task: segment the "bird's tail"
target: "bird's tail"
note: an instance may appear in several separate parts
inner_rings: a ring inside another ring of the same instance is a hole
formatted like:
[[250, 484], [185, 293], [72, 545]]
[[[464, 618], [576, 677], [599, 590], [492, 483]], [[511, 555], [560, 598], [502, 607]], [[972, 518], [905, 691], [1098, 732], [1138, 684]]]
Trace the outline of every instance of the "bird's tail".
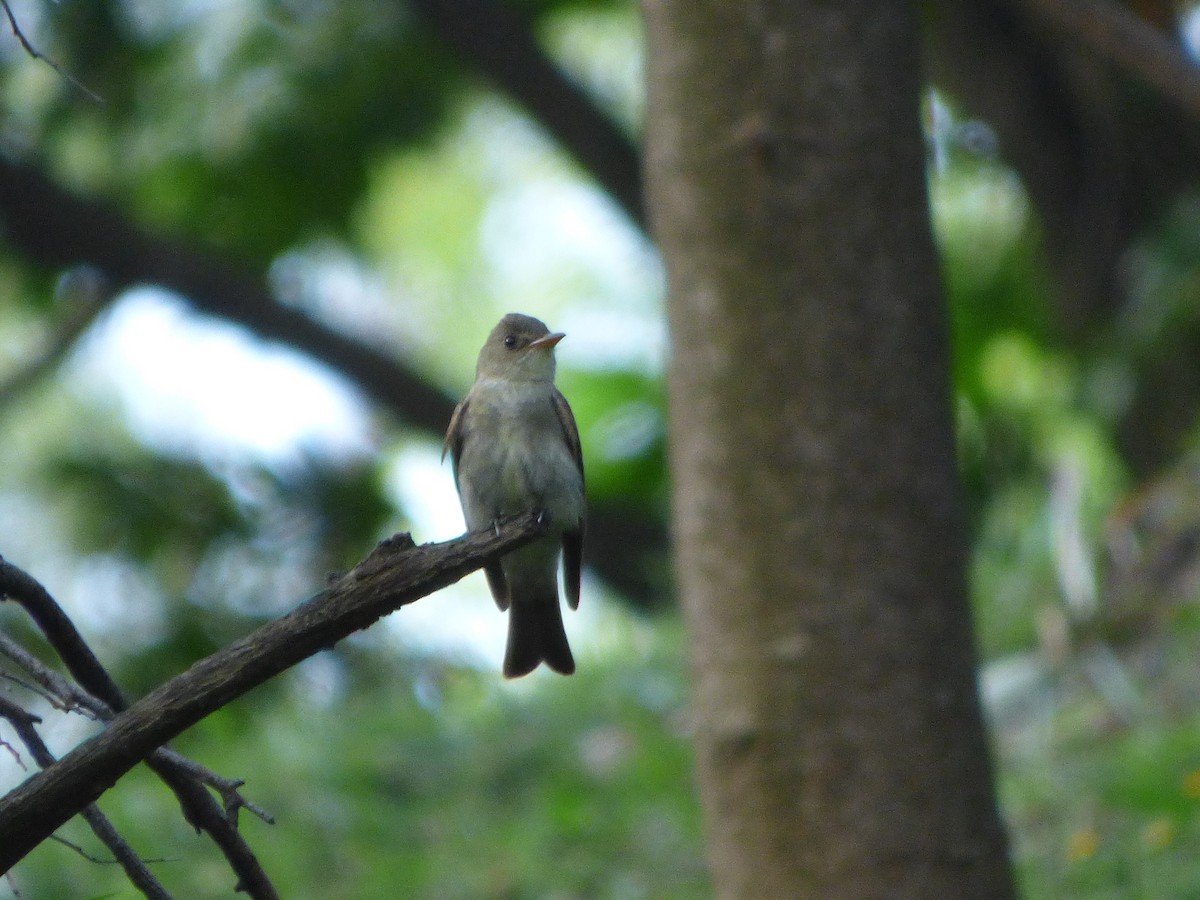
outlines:
[[565, 631], [556, 588], [549, 597], [534, 597], [514, 598], [509, 611], [509, 626], [503, 673], [506, 678], [515, 678], [528, 674], [542, 662], [556, 672], [566, 675], [574, 673], [575, 664]]

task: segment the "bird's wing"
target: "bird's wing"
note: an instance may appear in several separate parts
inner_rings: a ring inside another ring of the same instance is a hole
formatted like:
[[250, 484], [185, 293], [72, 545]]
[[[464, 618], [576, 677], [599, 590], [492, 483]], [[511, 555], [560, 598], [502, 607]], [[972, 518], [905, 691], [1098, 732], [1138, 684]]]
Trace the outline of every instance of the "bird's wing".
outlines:
[[563, 532], [562, 539], [564, 570], [564, 581], [568, 605], [573, 610], [578, 609], [580, 592], [581, 571], [584, 524], [581, 520], [579, 529]]
[[454, 409], [443, 443], [442, 458], [443, 462], [448, 452], [450, 454], [456, 485], [458, 478], [458, 464], [466, 434], [465, 424], [467, 407], [470, 399], [469, 394]]
[[580, 438], [577, 426], [571, 409], [567, 401], [560, 391], [554, 389], [551, 399], [552, 404], [563, 430], [563, 434], [582, 477], [584, 471]]
[[[568, 604], [571, 609], [577, 609], [579, 602], [583, 541], [585, 526], [584, 517], [582, 513], [577, 528], [564, 530], [562, 538], [565, 592]], [[578, 468], [583, 484], [584, 470], [580, 437], [575, 419], [568, 403], [563, 395], [556, 388], [552, 395], [552, 403], [563, 430], [564, 437]]]
[[[449, 453], [451, 458], [456, 486], [461, 491], [458, 481], [458, 467], [464, 444], [468, 436], [468, 430], [465, 425], [467, 418], [466, 412], [470, 398], [469, 394], [456, 407], [452, 415], [443, 443], [442, 460]], [[496, 604], [501, 611], [506, 611], [509, 605], [507, 585], [500, 563], [497, 561], [484, 566], [484, 571], [490, 591]]]

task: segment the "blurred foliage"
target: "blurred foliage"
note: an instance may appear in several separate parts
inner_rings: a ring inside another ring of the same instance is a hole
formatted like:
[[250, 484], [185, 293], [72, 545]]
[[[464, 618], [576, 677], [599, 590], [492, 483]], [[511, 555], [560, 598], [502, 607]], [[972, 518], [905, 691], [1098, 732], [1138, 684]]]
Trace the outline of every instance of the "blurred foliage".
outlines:
[[[460, 668], [435, 658], [403, 660], [370, 637], [321, 656], [211, 718], [176, 745], [225, 774], [248, 778], [245, 792], [279, 820], [271, 827], [243, 812], [242, 826], [285, 898], [434, 898], [597, 897], [693, 898], [707, 893], [707, 878], [699, 851], [699, 817], [691, 789], [684, 678], [676, 663], [682, 642], [677, 624], [666, 624], [651, 636], [644, 625], [626, 629], [621, 649], [584, 665], [566, 693], [555, 676], [539, 675], [517, 685], [500, 683], [493, 673]], [[145, 855], [172, 857], [153, 870], [177, 896], [226, 896], [231, 886], [228, 869], [211, 848], [191, 833], [152, 777], [142, 771], [127, 779], [101, 804]], [[37, 885], [37, 896], [87, 899], [111, 890], [127, 896], [119, 871], [87, 864], [62, 845], [45, 843], [21, 866], [20, 883]], [[70, 840], [90, 846], [87, 830], [74, 823], [65, 831]]]
[[[32, 40], [105, 100], [97, 106], [11, 42], [0, 48], [0, 90], [7, 112], [0, 152], [39, 162], [66, 184], [113, 200], [134, 219], [267, 272], [285, 302], [416, 365], [431, 382], [461, 392], [487, 326], [510, 309], [535, 313], [571, 335], [560, 349], [560, 382], [580, 419], [591, 494], [652, 520], [666, 511], [663, 285], [652, 247], [529, 119], [463, 68], [406, 3], [358, 0], [332, 7], [296, 0], [74, 3], [13, 5]], [[972, 595], [1014, 855], [1028, 898], [1200, 896], [1200, 707], [1196, 695], [1200, 432], [1192, 415], [1200, 374], [1183, 338], [1200, 330], [1200, 201], [1189, 197], [1130, 255], [1128, 309], [1088, 347], [1064, 343], [1053, 326], [1035, 212], [983, 126], [932, 95], [930, 192], [949, 303], [962, 468], [973, 530]], [[689, 765], [682, 637], [674, 614], [639, 620], [589, 584], [584, 607], [605, 606], [579, 644], [580, 671], [570, 682], [543, 675], [512, 686], [471, 664], [469, 651], [416, 649], [382, 625], [265, 686], [184, 735], [178, 747], [223, 774], [248, 779], [247, 794], [280, 818], [273, 828], [245, 816], [244, 830], [285, 897], [699, 897], [708, 893]], [[411, 527], [423, 541], [435, 517], [395, 486], [394, 465], [431, 438], [367, 413], [364, 434], [267, 452], [228, 436], [168, 439], [141, 423], [131, 398], [152, 392], [163, 373], [121, 364], [115, 310], [53, 375], [12, 397], [2, 390], [64, 322], [55, 274], [35, 270], [0, 244], [0, 552], [48, 584], [132, 696], [312, 594], [391, 531]], [[626, 1], [520, 2], [548, 51], [632, 132], [641, 114], [638, 12]], [[180, 897], [229, 896], [226, 864], [186, 827], [167, 791], [142, 771], [124, 780], [102, 803], [139, 850]], [[120, 874], [47, 842], [13, 875], [25, 898], [133, 896]], [[224, 359], [208, 359], [187, 373], [197, 395], [217, 394]], [[44, 652], [18, 612], [3, 606], [0, 627]], [[59, 753], [78, 738], [80, 723], [47, 714]], [[23, 777], [12, 758], [0, 752], [0, 785]], [[290, 406], [323, 410], [297, 383]], [[92, 850], [97, 845], [76, 821], [64, 833]], [[496, 616], [477, 583], [479, 616]]]

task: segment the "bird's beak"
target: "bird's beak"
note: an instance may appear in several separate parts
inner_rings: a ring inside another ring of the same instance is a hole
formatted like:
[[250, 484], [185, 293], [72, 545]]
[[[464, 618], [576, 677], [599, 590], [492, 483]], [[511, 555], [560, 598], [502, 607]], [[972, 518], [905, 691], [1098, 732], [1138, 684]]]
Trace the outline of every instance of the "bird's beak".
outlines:
[[551, 349], [565, 337], [565, 333], [551, 333], [531, 342], [528, 346], [530, 348], [542, 348]]

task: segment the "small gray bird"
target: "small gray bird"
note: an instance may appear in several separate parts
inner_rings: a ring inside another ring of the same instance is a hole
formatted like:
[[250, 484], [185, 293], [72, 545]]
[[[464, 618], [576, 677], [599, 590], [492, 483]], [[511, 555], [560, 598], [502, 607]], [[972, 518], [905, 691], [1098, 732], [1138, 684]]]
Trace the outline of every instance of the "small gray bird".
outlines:
[[561, 545], [567, 602], [573, 610], [578, 607], [585, 514], [585, 493], [580, 438], [570, 406], [554, 384], [555, 367], [554, 346], [566, 335], [552, 332], [539, 319], [519, 314], [507, 314], [491, 331], [479, 354], [474, 384], [453, 413], [445, 439], [443, 457], [449, 452], [468, 530], [485, 529], [504, 516], [539, 510], [549, 516], [551, 533], [485, 567], [488, 585], [500, 611], [509, 611], [509, 626], [503, 673], [508, 679], [528, 674], [542, 662], [558, 673], [573, 674], [575, 665], [564, 629], [558, 596], [557, 573]]

